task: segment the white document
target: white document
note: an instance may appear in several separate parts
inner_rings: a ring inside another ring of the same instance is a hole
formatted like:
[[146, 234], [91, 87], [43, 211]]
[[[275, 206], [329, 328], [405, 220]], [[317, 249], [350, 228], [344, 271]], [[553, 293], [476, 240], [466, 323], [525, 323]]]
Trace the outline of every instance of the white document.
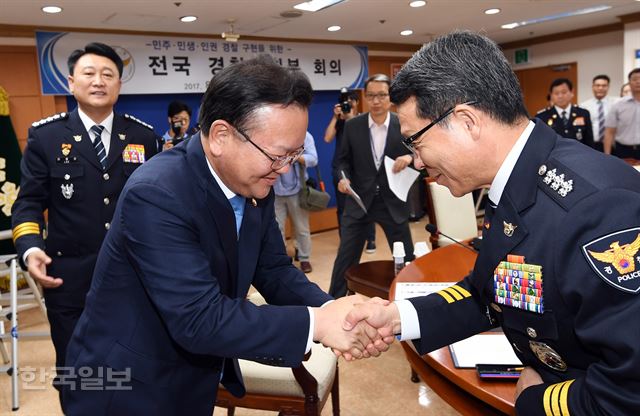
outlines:
[[392, 169], [395, 161], [389, 157], [385, 155], [384, 163], [390, 189], [398, 198], [404, 202], [406, 202], [409, 189], [419, 175], [419, 172], [413, 169], [408, 167], [397, 173], [393, 173]]
[[[354, 191], [350, 184], [346, 184], [349, 194], [360, 207], [364, 212], [366, 214], [367, 214], [367, 210], [362, 200], [358, 194]], [[348, 180], [343, 170], [341, 173], [342, 178]]]
[[455, 282], [397, 282], [395, 289], [395, 300], [405, 299], [422, 296], [437, 292], [455, 284]]
[[515, 354], [511, 345], [506, 337], [503, 333], [492, 333], [488, 334], [480, 334], [472, 336], [464, 340], [454, 343], [449, 346], [454, 364], [458, 368], [474, 368], [478, 364], [511, 365], [515, 367], [523, 366], [521, 362]]

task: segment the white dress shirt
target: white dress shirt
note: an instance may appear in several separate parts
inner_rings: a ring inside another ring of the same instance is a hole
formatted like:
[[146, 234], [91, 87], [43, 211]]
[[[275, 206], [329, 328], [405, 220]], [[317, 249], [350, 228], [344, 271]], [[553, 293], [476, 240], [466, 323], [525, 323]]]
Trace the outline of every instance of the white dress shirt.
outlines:
[[[581, 103], [579, 106], [589, 111], [592, 124], [593, 133], [593, 137], [595, 142], [599, 142], [599, 129], [600, 127], [598, 117], [598, 100], [594, 97]], [[606, 96], [601, 99], [603, 104], [603, 108], [604, 114], [605, 119], [611, 107], [618, 99], [614, 97]]]
[[368, 124], [370, 133], [372, 152], [376, 169], [379, 169], [383, 159], [388, 129], [390, 122], [390, 114], [388, 111], [385, 120], [382, 124], [377, 124], [373, 119], [370, 112], [368, 116]]
[[100, 125], [104, 127], [104, 128], [101, 134], [101, 140], [104, 146], [106, 155], [110, 154], [109, 153], [111, 136], [114, 117], [113, 110], [109, 115], [109, 116], [99, 123], [95, 122], [78, 107], [78, 114], [85, 128], [88, 133], [91, 140], [93, 143], [94, 137], [90, 130], [94, 125]]

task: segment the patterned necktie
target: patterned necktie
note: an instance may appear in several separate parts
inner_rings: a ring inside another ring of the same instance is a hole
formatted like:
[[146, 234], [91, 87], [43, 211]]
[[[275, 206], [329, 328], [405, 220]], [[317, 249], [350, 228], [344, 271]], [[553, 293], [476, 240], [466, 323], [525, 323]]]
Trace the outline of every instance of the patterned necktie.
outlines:
[[569, 121], [568, 119], [566, 110], [563, 110], [561, 114], [561, 117], [564, 127], [567, 127]]
[[602, 100], [598, 100], [598, 140], [599, 142], [603, 142], [605, 127], [605, 123], [604, 108]]
[[93, 125], [90, 130], [94, 134], [94, 138], [93, 145], [95, 150], [99, 161], [104, 171], [106, 168], [106, 160], [107, 158], [106, 151], [101, 139], [101, 134], [104, 129], [104, 126], [98, 125]]
[[237, 237], [239, 238], [239, 232], [242, 222], [244, 212], [245, 204], [245, 198], [240, 195], [237, 195], [230, 199], [228, 199], [234, 211], [236, 222]]

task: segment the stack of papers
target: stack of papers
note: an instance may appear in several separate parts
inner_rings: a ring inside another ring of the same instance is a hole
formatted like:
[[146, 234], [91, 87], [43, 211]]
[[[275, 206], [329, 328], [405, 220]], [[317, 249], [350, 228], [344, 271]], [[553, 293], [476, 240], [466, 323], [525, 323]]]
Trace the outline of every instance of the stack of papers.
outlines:
[[397, 282], [395, 290], [395, 300], [399, 300], [428, 295], [429, 294], [434, 293], [451, 286], [455, 284], [455, 282]]
[[523, 366], [520, 360], [519, 360], [505, 335], [501, 333], [494, 333], [492, 334], [478, 334], [461, 341], [454, 343], [449, 346], [454, 364], [456, 368], [475, 368], [477, 364], [484, 364], [507, 365], [515, 367]]

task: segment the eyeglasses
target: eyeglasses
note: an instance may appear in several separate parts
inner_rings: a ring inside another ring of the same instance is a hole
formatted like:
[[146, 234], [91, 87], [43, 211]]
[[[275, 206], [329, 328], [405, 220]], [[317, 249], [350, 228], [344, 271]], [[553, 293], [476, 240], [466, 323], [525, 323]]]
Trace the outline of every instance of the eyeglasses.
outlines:
[[379, 93], [375, 94], [371, 93], [367, 93], [366, 95], [365, 93], [365, 98], [369, 101], [374, 101], [376, 98], [380, 100], [381, 101], [388, 98], [390, 94], [386, 93]]
[[271, 169], [274, 171], [280, 170], [287, 165], [291, 165], [301, 156], [304, 151], [304, 146], [285, 155], [279, 156], [275, 156], [271, 155], [264, 150], [251, 140], [247, 134], [235, 126], [234, 129], [245, 139], [268, 158], [271, 162]]
[[[416, 147], [414, 142], [418, 139], [430, 129], [446, 118], [448, 116], [454, 111], [457, 105], [455, 105], [446, 111], [422, 129], [410, 136], [402, 139], [402, 144], [414, 154], [416, 154]], [[462, 104], [469, 105], [473, 105], [477, 103], [476, 101], [469, 101]]]

